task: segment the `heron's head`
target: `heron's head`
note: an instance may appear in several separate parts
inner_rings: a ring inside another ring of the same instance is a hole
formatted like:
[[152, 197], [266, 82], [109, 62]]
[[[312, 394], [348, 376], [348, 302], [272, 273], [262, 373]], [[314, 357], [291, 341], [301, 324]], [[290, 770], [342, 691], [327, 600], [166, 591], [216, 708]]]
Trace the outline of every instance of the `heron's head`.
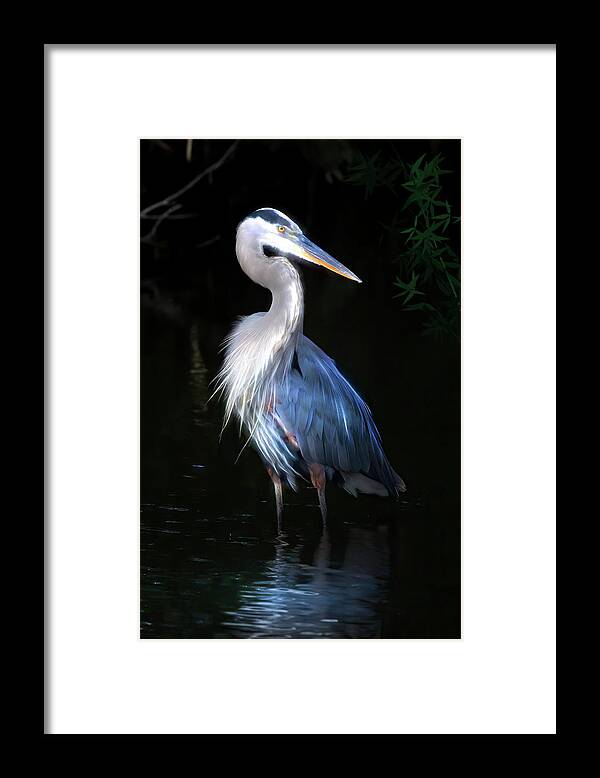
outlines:
[[273, 278], [289, 263], [318, 265], [353, 281], [361, 283], [360, 279], [351, 271], [306, 237], [298, 225], [281, 212], [271, 208], [261, 208], [250, 214], [237, 226], [236, 251], [241, 267], [252, 280], [271, 289]]

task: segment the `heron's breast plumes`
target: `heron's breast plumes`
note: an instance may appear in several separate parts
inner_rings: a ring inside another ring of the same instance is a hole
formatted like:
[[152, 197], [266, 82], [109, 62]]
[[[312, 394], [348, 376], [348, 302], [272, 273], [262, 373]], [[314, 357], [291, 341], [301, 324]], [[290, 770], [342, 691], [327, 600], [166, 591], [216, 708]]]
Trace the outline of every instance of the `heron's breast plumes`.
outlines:
[[234, 413], [239, 419], [241, 427], [248, 423], [252, 410], [264, 401], [267, 406], [272, 388], [268, 379], [276, 355], [272, 350], [273, 338], [265, 338], [264, 328], [258, 326], [265, 313], [259, 313], [239, 320], [225, 341], [225, 356], [223, 365], [217, 377], [216, 393], [222, 393], [225, 399], [224, 428], [228, 423]]
[[274, 412], [278, 402], [278, 395], [285, 391], [285, 384], [294, 351], [294, 341], [288, 332], [278, 326], [263, 312], [239, 320], [225, 341], [225, 356], [223, 365], [216, 379], [215, 394], [222, 394], [225, 400], [223, 430], [234, 415], [238, 419], [240, 432], [244, 431], [266, 461], [282, 472], [295, 471], [291, 463], [294, 458], [277, 429]]

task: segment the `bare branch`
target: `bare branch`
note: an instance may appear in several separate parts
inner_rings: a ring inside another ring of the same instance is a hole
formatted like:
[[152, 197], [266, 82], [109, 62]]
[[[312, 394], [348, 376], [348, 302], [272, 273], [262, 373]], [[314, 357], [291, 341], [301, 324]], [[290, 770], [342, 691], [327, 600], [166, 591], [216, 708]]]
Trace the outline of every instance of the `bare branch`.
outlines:
[[139, 217], [144, 220], [154, 221], [159, 220], [166, 219], [170, 221], [173, 220], [187, 220], [191, 219], [198, 218], [198, 213], [191, 213], [177, 214], [173, 215], [164, 213], [159, 215], [147, 215]]
[[159, 207], [166, 206], [170, 206], [173, 201], [196, 185], [204, 178], [222, 166], [231, 155], [239, 143], [237, 139], [227, 150], [222, 157], [195, 177], [183, 187], [166, 198], [151, 205], [142, 210], [141, 215], [143, 218], [151, 211]]
[[222, 236], [218, 235], [216, 235], [211, 238], [206, 240], [202, 243], [196, 244], [196, 248], [203, 248], [216, 242], [220, 240]]
[[141, 237], [141, 242], [151, 242], [155, 236], [158, 229], [163, 220], [167, 218], [170, 214], [182, 207], [180, 204], [174, 204], [157, 219], [154, 225], [147, 235]]

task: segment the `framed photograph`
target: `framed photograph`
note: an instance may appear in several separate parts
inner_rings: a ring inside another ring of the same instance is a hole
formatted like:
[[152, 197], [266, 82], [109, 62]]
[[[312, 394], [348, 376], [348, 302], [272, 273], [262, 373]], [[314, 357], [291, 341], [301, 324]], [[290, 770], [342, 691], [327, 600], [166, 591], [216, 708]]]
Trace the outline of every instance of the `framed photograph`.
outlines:
[[46, 93], [49, 461], [46, 530], [46, 734], [555, 734], [555, 45], [49, 45], [45, 48]]

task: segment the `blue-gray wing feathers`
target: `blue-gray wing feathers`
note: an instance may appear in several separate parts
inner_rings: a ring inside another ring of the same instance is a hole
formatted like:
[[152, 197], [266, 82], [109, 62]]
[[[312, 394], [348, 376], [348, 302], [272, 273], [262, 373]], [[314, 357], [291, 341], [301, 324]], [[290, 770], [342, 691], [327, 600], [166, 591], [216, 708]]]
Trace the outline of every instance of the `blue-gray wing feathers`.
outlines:
[[366, 484], [369, 479], [383, 485], [392, 496], [405, 489], [405, 485], [389, 464], [382, 447], [381, 439], [368, 407], [338, 370], [333, 360], [302, 334], [298, 340], [291, 370], [287, 373], [277, 394], [277, 413], [283, 427], [295, 437], [302, 459], [306, 463], [319, 463], [344, 475], [357, 474], [355, 479], [358, 490], [367, 491], [360, 484]]

